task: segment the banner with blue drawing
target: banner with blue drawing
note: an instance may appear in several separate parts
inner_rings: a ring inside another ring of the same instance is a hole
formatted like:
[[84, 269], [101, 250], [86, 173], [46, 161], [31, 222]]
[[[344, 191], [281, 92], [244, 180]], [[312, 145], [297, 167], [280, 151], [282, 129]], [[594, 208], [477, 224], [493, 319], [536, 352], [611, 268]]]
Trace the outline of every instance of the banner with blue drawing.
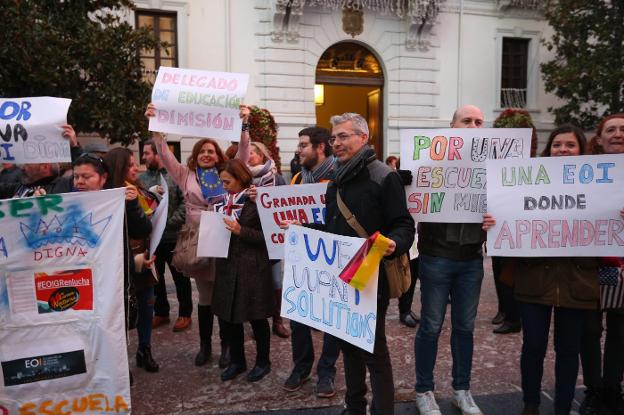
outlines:
[[371, 278], [364, 290], [360, 291], [348, 285], [339, 278], [339, 274], [362, 245], [366, 239], [336, 235], [299, 226], [290, 226], [285, 234], [284, 254], [285, 258], [281, 316], [304, 324], [332, 335], [372, 353], [374, 346], [376, 328], [378, 275]]
[[0, 414], [93, 412], [96, 408], [117, 413], [130, 413], [130, 398], [124, 317], [123, 228], [125, 203], [124, 188], [104, 191], [46, 195], [39, 197], [0, 201], [0, 384]]
[[63, 137], [61, 126], [67, 123], [67, 113], [72, 99], [48, 97], [31, 97], [29, 98], [16, 98], [0, 99], [0, 162], [18, 164], [49, 163], [71, 162], [70, 146], [68, 140]]
[[487, 165], [488, 197], [488, 211], [496, 221], [496, 225], [488, 230], [487, 251], [489, 255], [512, 256], [615, 256], [624, 257], [624, 222], [619, 212], [624, 206], [624, 154], [609, 155], [551, 157], [547, 158], [506, 160], [488, 160]]

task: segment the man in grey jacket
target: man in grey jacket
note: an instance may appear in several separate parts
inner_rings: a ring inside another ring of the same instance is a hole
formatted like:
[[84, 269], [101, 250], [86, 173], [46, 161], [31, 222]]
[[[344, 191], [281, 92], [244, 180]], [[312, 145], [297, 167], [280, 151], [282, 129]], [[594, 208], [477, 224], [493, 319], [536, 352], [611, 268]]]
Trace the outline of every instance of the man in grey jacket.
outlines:
[[192, 302], [192, 289], [190, 280], [172, 266], [172, 251], [174, 250], [178, 233], [185, 221], [185, 207], [182, 192], [167, 173], [157, 153], [155, 144], [150, 140], [144, 144], [142, 159], [147, 166], [147, 171], [140, 175], [140, 181], [147, 187], [158, 192], [163, 192], [160, 188], [161, 180], [161, 175], [165, 178], [169, 191], [169, 199], [167, 223], [160, 243], [155, 253], [156, 257], [156, 269], [160, 279], [155, 288], [155, 303], [154, 308], [155, 314], [153, 322], [153, 328], [169, 323], [169, 315], [170, 307], [167, 296], [164, 274], [166, 262], [169, 266], [176, 288], [177, 297], [179, 302], [179, 315], [173, 327], [174, 332], [184, 331], [191, 326]]

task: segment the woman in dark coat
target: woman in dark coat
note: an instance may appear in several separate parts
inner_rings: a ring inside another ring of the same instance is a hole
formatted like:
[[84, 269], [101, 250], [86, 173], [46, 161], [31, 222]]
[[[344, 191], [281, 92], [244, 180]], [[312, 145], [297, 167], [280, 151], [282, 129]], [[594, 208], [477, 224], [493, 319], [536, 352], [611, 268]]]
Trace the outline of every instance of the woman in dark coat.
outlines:
[[244, 351], [244, 343], [243, 322], [250, 321], [256, 342], [257, 354], [255, 367], [247, 374], [246, 379], [251, 382], [258, 381], [270, 372], [270, 330], [267, 318], [273, 314], [273, 296], [271, 268], [256, 204], [249, 199], [246, 191], [252, 183], [251, 171], [240, 161], [235, 159], [228, 161], [219, 167], [221, 181], [227, 193], [222, 202], [215, 204], [215, 210], [222, 212], [229, 217], [224, 219], [226, 228], [232, 232], [227, 259], [216, 259], [216, 279], [212, 302], [214, 314], [218, 316], [225, 331], [225, 335], [230, 347], [231, 363], [221, 375], [223, 381], [229, 380], [246, 370], [246, 361]]
[[[581, 335], [584, 321], [597, 306], [599, 297], [599, 290], [597, 274], [598, 260], [593, 257], [531, 257], [515, 259], [513, 269], [515, 298], [518, 300], [523, 331], [523, 340], [521, 358], [521, 370], [524, 407], [521, 415], [538, 415], [539, 411], [544, 358], [546, 353], [552, 317], [554, 316], [555, 384], [554, 415], [569, 415], [575, 390], [578, 372]], [[576, 156], [585, 154], [586, 140], [582, 130], [570, 125], [563, 125], [551, 133], [542, 157]], [[483, 226], [486, 230], [495, 224], [494, 218], [486, 213]]]
[[[115, 148], [106, 154], [104, 158], [109, 173], [108, 182], [108, 188], [126, 187], [126, 232], [124, 232], [124, 256], [125, 260], [124, 269], [125, 285], [131, 293], [136, 294], [137, 306], [136, 326], [139, 339], [139, 344], [136, 354], [136, 365], [151, 373], [159, 371], [159, 365], [154, 361], [151, 351], [151, 340], [154, 298], [154, 286], [156, 282], [149, 270], [141, 271], [135, 261], [135, 254], [142, 256], [149, 246], [149, 238], [152, 228], [149, 217], [157, 205], [156, 197], [142, 188], [137, 178], [138, 168], [131, 150], [124, 148]], [[135, 324], [133, 313], [129, 313], [128, 323], [131, 329]]]

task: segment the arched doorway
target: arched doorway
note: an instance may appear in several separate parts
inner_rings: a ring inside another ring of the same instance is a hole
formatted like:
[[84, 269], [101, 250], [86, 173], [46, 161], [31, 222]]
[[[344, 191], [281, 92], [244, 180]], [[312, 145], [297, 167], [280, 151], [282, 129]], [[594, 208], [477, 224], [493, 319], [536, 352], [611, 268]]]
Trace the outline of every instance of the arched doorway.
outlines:
[[361, 44], [353, 42], [340, 42], [327, 49], [322, 55], [317, 65], [316, 72], [315, 99], [317, 124], [331, 130], [329, 119], [332, 115], [353, 112], [359, 113], [367, 119], [370, 132], [370, 143], [376, 151], [378, 158], [383, 159], [383, 93], [384, 77], [381, 65], [373, 52]]

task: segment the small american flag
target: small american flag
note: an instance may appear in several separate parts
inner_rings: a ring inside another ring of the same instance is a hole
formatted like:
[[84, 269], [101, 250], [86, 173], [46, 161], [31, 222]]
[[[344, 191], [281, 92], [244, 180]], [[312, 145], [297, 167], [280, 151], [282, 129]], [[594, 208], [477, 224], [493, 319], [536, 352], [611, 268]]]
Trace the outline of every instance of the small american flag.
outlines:
[[622, 267], [607, 266], [599, 268], [600, 294], [601, 309], [605, 309], [624, 308], [624, 283], [622, 273]]

